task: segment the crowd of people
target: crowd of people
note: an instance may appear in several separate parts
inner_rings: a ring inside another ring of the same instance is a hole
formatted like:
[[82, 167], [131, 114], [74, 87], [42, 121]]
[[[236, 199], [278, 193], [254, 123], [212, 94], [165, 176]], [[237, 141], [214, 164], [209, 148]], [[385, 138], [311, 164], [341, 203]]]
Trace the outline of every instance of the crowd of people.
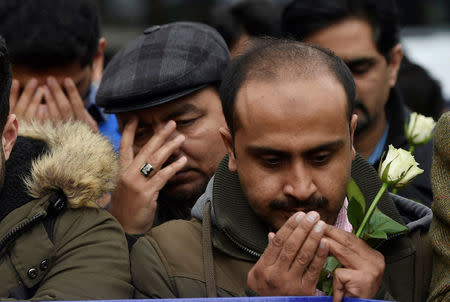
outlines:
[[[293, 0], [283, 6], [262, 0], [246, 0], [213, 8], [209, 24], [183, 21], [151, 26], [117, 52], [104, 68], [104, 52], [107, 41], [100, 35], [99, 14], [93, 0], [5, 0], [0, 5], [0, 128], [2, 135], [0, 186], [0, 298], [23, 300], [63, 300], [255, 296], [318, 296], [332, 294], [335, 302], [350, 297], [406, 302], [450, 301], [450, 156], [450, 116], [438, 92], [431, 113], [437, 122], [433, 139], [414, 148], [414, 157], [423, 172], [401, 190], [378, 194], [384, 186], [377, 171], [389, 146], [408, 150], [411, 144], [403, 129], [412, 111], [429, 110], [423, 101], [408, 101], [408, 85], [421, 87], [423, 80], [411, 80], [400, 89], [403, 53], [399, 35], [399, 18], [394, 0]], [[378, 197], [377, 212], [404, 229], [381, 237], [365, 239], [357, 236], [350, 184], [356, 184], [366, 209]], [[331, 258], [340, 263], [331, 274], [323, 272]], [[331, 280], [332, 291], [323, 290], [324, 279]]]

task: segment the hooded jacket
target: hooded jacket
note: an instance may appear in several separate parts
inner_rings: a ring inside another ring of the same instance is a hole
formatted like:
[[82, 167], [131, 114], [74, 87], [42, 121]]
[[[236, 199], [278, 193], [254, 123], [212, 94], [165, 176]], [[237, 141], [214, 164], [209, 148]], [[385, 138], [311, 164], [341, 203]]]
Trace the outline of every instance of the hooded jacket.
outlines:
[[79, 123], [58, 124], [56, 128], [50, 125], [20, 124], [19, 135], [9, 158], [4, 165], [5, 169], [4, 182], [0, 192], [0, 298], [46, 300], [117, 299], [131, 297], [133, 291], [130, 278], [128, 249], [124, 234], [118, 222], [105, 210], [98, 208], [96, 202], [104, 193], [112, 191], [118, 168], [113, 148], [104, 137], [92, 133], [87, 125]]
[[[136, 288], [135, 298], [160, 298], [221, 296], [221, 297], [242, 295], [246, 293], [247, 273], [259, 258], [267, 245], [267, 228], [251, 209], [242, 191], [237, 174], [229, 171], [226, 157], [219, 166], [214, 177], [209, 183], [205, 193], [197, 202], [192, 211], [193, 221], [171, 221], [153, 229], [134, 244], [131, 254], [131, 264], [133, 281]], [[385, 256], [386, 268], [382, 285], [376, 298], [389, 299], [412, 302], [425, 300], [427, 292], [431, 266], [430, 255], [421, 255], [432, 249], [422, 236], [428, 229], [431, 222], [431, 210], [427, 207], [394, 195], [395, 204], [389, 194], [385, 193], [380, 200], [378, 208], [397, 222], [403, 223], [402, 214], [412, 221], [408, 226], [410, 231], [409, 236], [394, 234], [387, 239], [376, 242], [377, 249]], [[358, 154], [352, 165], [352, 177], [359, 186], [367, 201], [372, 201], [381, 186], [376, 171]], [[416, 238], [421, 244], [416, 247], [412, 238]], [[209, 256], [208, 244], [213, 246]]]

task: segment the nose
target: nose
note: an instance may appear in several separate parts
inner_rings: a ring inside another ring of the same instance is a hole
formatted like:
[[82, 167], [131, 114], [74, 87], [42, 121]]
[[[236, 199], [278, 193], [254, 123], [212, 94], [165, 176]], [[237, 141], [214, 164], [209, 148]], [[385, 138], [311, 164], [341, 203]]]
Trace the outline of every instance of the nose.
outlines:
[[285, 184], [283, 188], [283, 192], [285, 195], [293, 197], [299, 200], [306, 200], [312, 197], [317, 190], [316, 186], [311, 169], [303, 163], [298, 162], [298, 163], [293, 164], [285, 180]]
[[[180, 147], [173, 151], [173, 152], [169, 157], [167, 161], [167, 163], [171, 163], [175, 161], [184, 155], [183, 148], [184, 142]], [[173, 140], [181, 134], [178, 130], [179, 129], [175, 129], [172, 133], [166, 140], [166, 142], [172, 141]]]

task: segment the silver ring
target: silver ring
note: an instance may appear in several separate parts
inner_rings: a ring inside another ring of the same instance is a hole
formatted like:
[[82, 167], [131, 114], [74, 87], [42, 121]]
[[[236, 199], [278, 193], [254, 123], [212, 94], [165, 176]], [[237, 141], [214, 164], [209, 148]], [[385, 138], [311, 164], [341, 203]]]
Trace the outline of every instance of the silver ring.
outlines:
[[145, 163], [140, 170], [141, 173], [146, 177], [148, 177], [154, 169], [151, 164], [147, 163]]

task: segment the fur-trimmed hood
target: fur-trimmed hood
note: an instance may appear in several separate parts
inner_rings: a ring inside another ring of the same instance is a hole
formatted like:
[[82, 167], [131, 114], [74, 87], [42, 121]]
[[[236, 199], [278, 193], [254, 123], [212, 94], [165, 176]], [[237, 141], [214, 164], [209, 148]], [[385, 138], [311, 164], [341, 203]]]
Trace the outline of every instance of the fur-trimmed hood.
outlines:
[[30, 174], [24, 178], [24, 183], [27, 189], [27, 194], [36, 199], [41, 198], [57, 190], [64, 192], [68, 202], [68, 206], [72, 208], [89, 207], [98, 207], [96, 202], [103, 194], [113, 190], [119, 169], [116, 153], [108, 140], [100, 134], [94, 134], [88, 126], [80, 122], [71, 122], [58, 124], [54, 127], [50, 122], [43, 125], [36, 123], [29, 124], [21, 122], [19, 126], [19, 136], [45, 142], [46, 151], [32, 161]]

